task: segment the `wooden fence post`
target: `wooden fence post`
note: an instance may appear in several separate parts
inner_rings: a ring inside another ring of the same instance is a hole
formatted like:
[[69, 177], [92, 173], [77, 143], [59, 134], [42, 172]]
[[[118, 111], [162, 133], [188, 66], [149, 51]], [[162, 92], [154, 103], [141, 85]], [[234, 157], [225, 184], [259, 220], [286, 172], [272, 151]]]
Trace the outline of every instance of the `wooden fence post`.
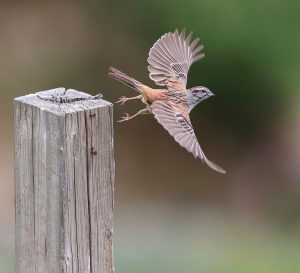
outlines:
[[15, 148], [15, 202], [16, 224], [16, 273], [113, 273], [112, 240], [113, 194], [114, 173], [112, 104], [103, 100], [98, 96], [93, 96], [70, 89], [59, 88], [17, 98], [14, 100]]

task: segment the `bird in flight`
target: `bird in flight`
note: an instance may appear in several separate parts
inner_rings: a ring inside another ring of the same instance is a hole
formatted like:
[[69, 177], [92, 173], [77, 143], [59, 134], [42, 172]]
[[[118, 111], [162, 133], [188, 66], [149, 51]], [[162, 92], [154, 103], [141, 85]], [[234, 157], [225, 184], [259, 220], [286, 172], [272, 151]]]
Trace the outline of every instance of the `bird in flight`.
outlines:
[[109, 76], [136, 90], [140, 95], [128, 98], [123, 96], [116, 102], [122, 105], [129, 100], [139, 99], [147, 106], [132, 116], [126, 113], [119, 122], [127, 121], [139, 115], [152, 113], [156, 119], [182, 147], [193, 154], [195, 158], [200, 158], [202, 162], [214, 170], [220, 173], [225, 173], [224, 169], [209, 160], [205, 155], [198, 141], [193, 129], [189, 116], [189, 114], [194, 107], [202, 101], [214, 95], [207, 87], [199, 86], [187, 89], [187, 77], [190, 66], [195, 62], [204, 58], [203, 45], [199, 44], [199, 38], [192, 40], [192, 32], [186, 36], [184, 29], [180, 34], [177, 29], [174, 33], [170, 32], [165, 34], [155, 42], [149, 53], [148, 62], [149, 78], [162, 88], [154, 89], [143, 84], [113, 67], [109, 67]]

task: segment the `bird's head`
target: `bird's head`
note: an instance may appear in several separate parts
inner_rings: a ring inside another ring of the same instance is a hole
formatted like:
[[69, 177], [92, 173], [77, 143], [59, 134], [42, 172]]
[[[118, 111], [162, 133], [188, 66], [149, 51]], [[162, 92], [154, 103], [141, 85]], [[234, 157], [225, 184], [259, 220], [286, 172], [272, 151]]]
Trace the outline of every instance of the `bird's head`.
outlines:
[[190, 110], [192, 110], [197, 104], [206, 99], [212, 96], [214, 96], [214, 93], [209, 90], [208, 88], [202, 86], [199, 86], [195, 87], [188, 89], [189, 105]]
[[207, 88], [202, 86], [196, 86], [198, 87], [194, 87], [190, 89], [189, 89], [191, 96], [198, 102], [202, 101], [208, 98], [209, 97], [214, 96], [214, 93]]

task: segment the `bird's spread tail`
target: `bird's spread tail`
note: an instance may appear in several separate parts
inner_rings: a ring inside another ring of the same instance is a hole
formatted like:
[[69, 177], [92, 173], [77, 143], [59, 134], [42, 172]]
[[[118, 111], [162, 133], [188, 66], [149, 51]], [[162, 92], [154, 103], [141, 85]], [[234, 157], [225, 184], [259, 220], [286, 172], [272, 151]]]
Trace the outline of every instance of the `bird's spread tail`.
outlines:
[[140, 93], [141, 93], [140, 88], [142, 86], [144, 86], [141, 83], [125, 74], [119, 70], [115, 68], [111, 67], [109, 67], [109, 71], [108, 75], [113, 78], [119, 81], [132, 88]]

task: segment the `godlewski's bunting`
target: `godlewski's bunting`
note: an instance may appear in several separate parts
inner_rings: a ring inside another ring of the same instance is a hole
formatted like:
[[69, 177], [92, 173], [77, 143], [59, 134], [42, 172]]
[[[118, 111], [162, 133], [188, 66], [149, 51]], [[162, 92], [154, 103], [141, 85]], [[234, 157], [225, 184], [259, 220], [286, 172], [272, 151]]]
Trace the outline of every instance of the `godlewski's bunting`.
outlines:
[[193, 154], [195, 158], [199, 158], [212, 169], [221, 173], [225, 173], [225, 170], [216, 164], [208, 160], [199, 144], [193, 129], [189, 116], [190, 111], [198, 104], [209, 97], [214, 95], [207, 87], [199, 86], [187, 89], [187, 77], [190, 66], [195, 62], [204, 58], [203, 45], [199, 44], [199, 38], [192, 40], [192, 32], [187, 37], [184, 30], [180, 34], [177, 29], [174, 33], [169, 32], [163, 35], [153, 46], [150, 50], [148, 59], [150, 78], [158, 85], [163, 87], [159, 89], [153, 89], [128, 76], [115, 68], [109, 67], [109, 75], [113, 78], [125, 84], [139, 92], [138, 96], [129, 98], [122, 96], [116, 103], [124, 104], [127, 101], [140, 98], [147, 107], [132, 115], [126, 114], [119, 122], [127, 121], [139, 115], [143, 114], [152, 113], [157, 120], [170, 134], [180, 145]]

